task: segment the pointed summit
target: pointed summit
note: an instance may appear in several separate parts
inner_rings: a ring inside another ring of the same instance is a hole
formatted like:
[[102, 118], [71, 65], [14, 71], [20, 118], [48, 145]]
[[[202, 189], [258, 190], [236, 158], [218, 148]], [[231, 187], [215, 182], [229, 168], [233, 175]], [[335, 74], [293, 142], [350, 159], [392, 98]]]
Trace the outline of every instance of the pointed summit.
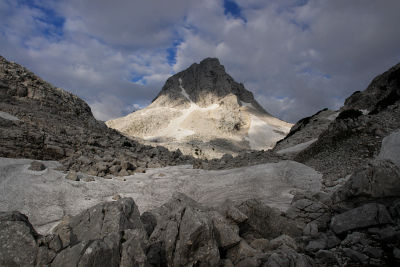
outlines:
[[258, 150], [272, 148], [278, 140], [282, 139], [290, 129], [291, 125], [272, 116], [263, 109], [254, 98], [253, 94], [244, 87], [242, 83], [237, 83], [226, 71], [217, 58], [206, 58], [198, 64], [194, 63], [188, 68], [168, 78], [161, 91], [148, 107], [118, 119], [108, 121], [107, 125], [120, 131], [127, 135], [141, 138], [153, 145], [158, 144], [174, 149], [179, 148], [185, 154], [210, 158], [219, 157], [226, 153], [236, 154], [244, 150]]
[[[169, 78], [159, 94], [153, 101], [152, 106], [168, 106], [173, 107], [182, 105], [186, 105], [191, 101], [185, 96], [185, 92], [193, 102], [201, 107], [206, 107], [213, 104], [218, 104], [223, 99], [228, 96], [236, 96], [233, 99], [239, 106], [250, 105], [259, 112], [264, 113], [268, 113], [258, 103], [254, 98], [253, 94], [245, 88], [243, 84], [236, 82], [230, 75], [226, 73], [225, 68], [217, 58], [205, 58], [199, 64], [195, 63], [185, 70], [178, 73]], [[184, 88], [184, 94], [182, 94], [182, 88]]]

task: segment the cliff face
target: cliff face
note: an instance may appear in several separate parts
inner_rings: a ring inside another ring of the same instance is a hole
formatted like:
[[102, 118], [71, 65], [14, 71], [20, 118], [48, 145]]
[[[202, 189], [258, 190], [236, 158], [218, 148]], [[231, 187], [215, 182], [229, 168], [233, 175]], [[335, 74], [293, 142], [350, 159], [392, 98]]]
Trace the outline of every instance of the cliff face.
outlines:
[[110, 127], [116, 129], [129, 136], [139, 137], [152, 144], [161, 144], [170, 148], [179, 148], [184, 153], [207, 158], [219, 157], [226, 153], [235, 154], [243, 150], [258, 150], [272, 148], [276, 141], [284, 137], [290, 128], [291, 124], [281, 121], [267, 113], [254, 98], [252, 93], [226, 73], [223, 65], [215, 58], [206, 58], [198, 64], [193, 64], [187, 69], [174, 75], [168, 79], [159, 94], [147, 108], [133, 113], [125, 117], [105, 122]]
[[[15, 63], [8, 61], [0, 56], [0, 156], [4, 157], [41, 159], [46, 160], [63, 160], [65, 170], [71, 169], [105, 176], [112, 173], [117, 175], [122, 168], [116, 167], [113, 172], [111, 162], [106, 163], [105, 158], [117, 159], [121, 162], [130, 162], [133, 167], [125, 171], [133, 171], [137, 166], [142, 168], [179, 163], [179, 155], [170, 152], [164, 148], [157, 148], [147, 147], [125, 137], [113, 130], [106, 127], [104, 123], [96, 120], [93, 116], [89, 106], [83, 100], [72, 94], [49, 84], [25, 68]], [[97, 164], [105, 166], [100, 168]], [[141, 156], [137, 156], [138, 152]]]

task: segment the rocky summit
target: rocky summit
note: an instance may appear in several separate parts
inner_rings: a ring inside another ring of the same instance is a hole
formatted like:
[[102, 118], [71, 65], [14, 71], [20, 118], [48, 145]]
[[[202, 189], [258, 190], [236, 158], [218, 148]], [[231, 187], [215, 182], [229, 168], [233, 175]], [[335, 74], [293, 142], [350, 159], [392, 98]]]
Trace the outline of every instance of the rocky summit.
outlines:
[[[116, 123], [145, 137], [157, 133], [151, 143], [176, 145], [187, 141], [187, 149], [195, 144], [195, 138], [205, 138], [192, 121], [221, 133], [224, 141], [238, 155], [227, 154], [215, 159], [193, 158], [160, 146], [146, 146], [110, 128], [93, 118], [89, 106], [81, 99], [61, 89], [54, 87], [19, 65], [0, 57], [0, 266], [80, 266], [84, 267], [179, 266], [313, 267], [318, 266], [400, 266], [400, 63], [374, 79], [365, 91], [353, 93], [338, 111], [324, 109], [297, 122], [270, 151], [248, 151], [256, 139], [251, 138], [253, 120], [260, 120], [272, 130], [260, 136], [271, 138], [270, 133], [289, 126], [272, 117], [257, 104], [252, 94], [230, 77], [216, 59], [207, 59], [171, 77], [153, 103], [145, 109], [108, 123]], [[172, 129], [171, 122], [175, 128], [174, 137], [167, 134]], [[244, 140], [233, 144], [240, 134]]]
[[276, 142], [284, 137], [290, 129], [291, 125], [272, 116], [264, 110], [254, 98], [253, 94], [240, 83], [235, 82], [233, 78], [225, 72], [224, 66], [215, 58], [206, 58], [198, 64], [194, 63], [187, 69], [174, 75], [167, 80], [161, 91], [149, 106], [124, 117], [105, 122], [107, 125], [129, 136], [142, 138], [146, 143], [154, 145], [158, 144], [173, 149], [179, 148], [185, 154], [200, 158], [219, 158], [226, 153], [236, 155], [243, 150], [266, 150], [272, 148]]

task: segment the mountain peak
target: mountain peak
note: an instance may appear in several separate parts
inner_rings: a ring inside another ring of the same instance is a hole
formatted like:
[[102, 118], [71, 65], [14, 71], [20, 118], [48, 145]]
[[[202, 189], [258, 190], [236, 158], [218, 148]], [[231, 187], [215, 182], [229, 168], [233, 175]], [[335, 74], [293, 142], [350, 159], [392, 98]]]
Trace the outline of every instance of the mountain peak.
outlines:
[[183, 105], [186, 106], [192, 102], [202, 107], [206, 107], [215, 104], [219, 104], [224, 98], [229, 97], [231, 101], [236, 101], [236, 105], [251, 104], [258, 112], [267, 113], [257, 102], [254, 98], [253, 94], [245, 88], [243, 84], [235, 81], [230, 75], [226, 73], [225, 68], [220, 62], [218, 58], [205, 58], [199, 63], [194, 63], [188, 68], [174, 75], [167, 80], [161, 91], [153, 101], [152, 106], [165, 106], [174, 107]]

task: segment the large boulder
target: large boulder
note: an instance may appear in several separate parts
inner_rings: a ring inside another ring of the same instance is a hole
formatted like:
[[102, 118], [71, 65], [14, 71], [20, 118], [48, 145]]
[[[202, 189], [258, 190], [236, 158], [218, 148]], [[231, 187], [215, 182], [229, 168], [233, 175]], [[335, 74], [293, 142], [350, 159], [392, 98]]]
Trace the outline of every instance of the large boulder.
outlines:
[[[131, 255], [132, 246], [135, 247], [135, 242], [143, 243], [147, 242], [147, 236], [144, 227], [140, 220], [140, 215], [137, 207], [132, 198], [122, 198], [113, 202], [101, 203], [83, 212], [77, 216], [66, 218], [54, 229], [54, 233], [60, 236], [64, 249], [55, 258], [51, 266], [67, 266], [71, 263], [81, 266], [120, 266], [120, 251], [122, 251], [123, 259], [121, 266], [130, 266], [127, 263], [135, 261], [143, 263], [143, 260], [136, 254], [128, 261], [125, 255]], [[128, 232], [134, 230], [144, 233], [135, 237]]]
[[337, 215], [333, 217], [331, 222], [330, 227], [336, 234], [340, 234], [351, 230], [363, 228], [368, 227], [377, 226], [386, 224], [393, 223], [393, 221], [390, 215], [385, 206], [380, 204], [374, 203], [370, 203], [362, 206], [345, 212]]
[[260, 201], [255, 199], [251, 199], [246, 201], [237, 206], [237, 207], [240, 212], [246, 215], [248, 219], [240, 225], [241, 227], [240, 231], [242, 235], [249, 235], [255, 238], [264, 238], [269, 239], [277, 237], [284, 234], [294, 237], [301, 235], [302, 231], [299, 225], [289, 218], [284, 216], [284, 214], [277, 209], [268, 206], [264, 204]]
[[[224, 217], [217, 212], [204, 207], [193, 200], [182, 194], [176, 193], [170, 201], [159, 208], [148, 213], [146, 216], [151, 222], [150, 218], [155, 218], [157, 223], [149, 238], [150, 246], [151, 258], [159, 258], [169, 266], [211, 266], [218, 265], [220, 258], [219, 250], [233, 246], [240, 242], [239, 231], [238, 227], [231, 223]], [[146, 227], [149, 232], [150, 227]], [[149, 259], [151, 263], [154, 259]], [[153, 214], [153, 217], [148, 214]]]
[[348, 181], [333, 194], [332, 198], [335, 204], [339, 204], [343, 202], [350, 204], [356, 205], [361, 202], [365, 201], [380, 200], [378, 199], [400, 197], [400, 169], [390, 161], [384, 160], [373, 160], [357, 170], [351, 175]]
[[327, 194], [323, 192], [314, 193], [312, 192], [298, 192], [294, 197], [290, 206], [286, 213], [286, 216], [298, 222], [300, 222], [306, 225], [309, 223], [314, 223], [321, 229], [326, 229], [330, 220], [331, 216], [331, 203], [332, 205], [331, 197]]
[[26, 216], [18, 212], [0, 212], [0, 266], [35, 266], [38, 252], [37, 238], [38, 236]]

